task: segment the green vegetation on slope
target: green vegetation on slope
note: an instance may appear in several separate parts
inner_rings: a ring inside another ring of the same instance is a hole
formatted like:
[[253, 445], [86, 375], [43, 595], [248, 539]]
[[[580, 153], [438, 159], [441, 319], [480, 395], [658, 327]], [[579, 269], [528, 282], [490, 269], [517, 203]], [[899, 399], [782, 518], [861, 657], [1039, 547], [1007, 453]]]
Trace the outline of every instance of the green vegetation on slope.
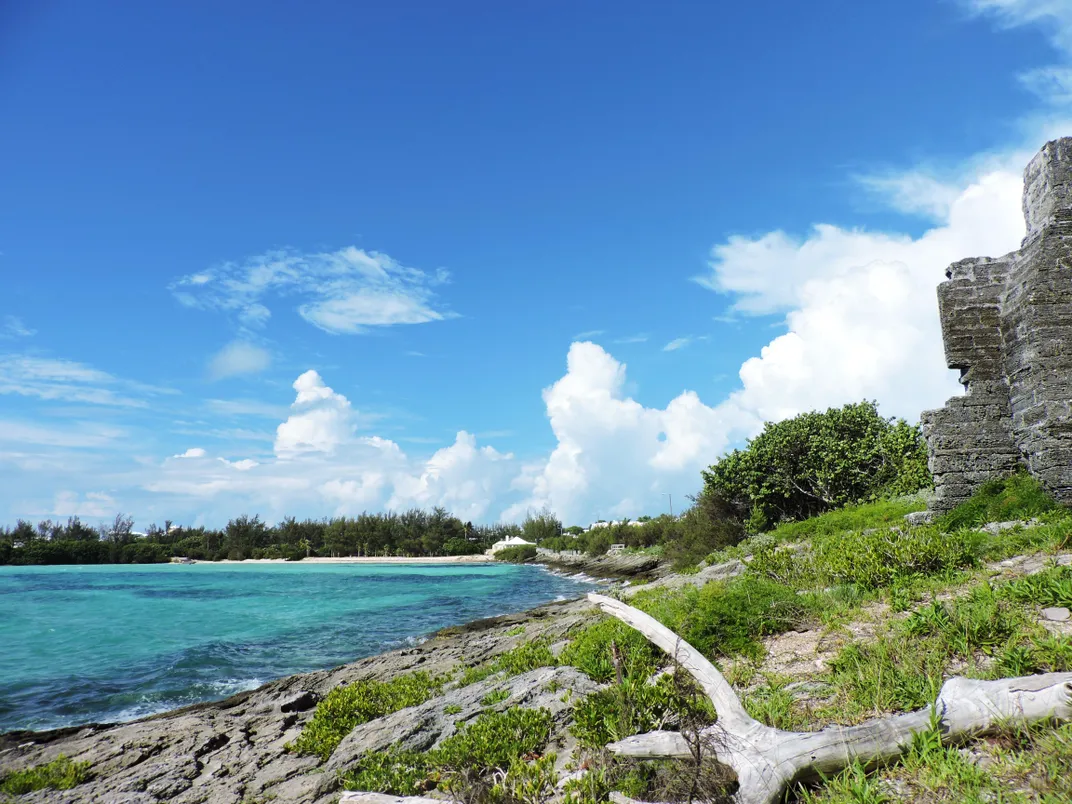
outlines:
[[326, 760], [346, 735], [358, 725], [407, 707], [420, 704], [439, 694], [447, 678], [435, 677], [423, 672], [415, 672], [399, 676], [389, 681], [364, 680], [332, 690], [317, 706], [313, 716], [305, 726], [301, 734], [289, 747], [297, 753], [315, 755]]
[[20, 795], [44, 789], [68, 790], [86, 781], [89, 777], [89, 762], [74, 762], [62, 755], [49, 763], [35, 766], [19, 771], [15, 771], [0, 777], [0, 793], [11, 795]]

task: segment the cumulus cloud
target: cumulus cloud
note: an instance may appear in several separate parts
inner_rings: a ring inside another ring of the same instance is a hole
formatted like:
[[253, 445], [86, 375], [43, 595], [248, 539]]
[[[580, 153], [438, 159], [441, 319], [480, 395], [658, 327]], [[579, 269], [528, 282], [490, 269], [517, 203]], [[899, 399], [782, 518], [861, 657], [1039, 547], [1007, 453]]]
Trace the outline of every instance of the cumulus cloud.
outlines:
[[305, 320], [323, 330], [335, 334], [358, 334], [374, 327], [424, 323], [455, 316], [436, 304], [434, 288], [447, 282], [450, 275], [441, 270], [431, 274], [402, 265], [386, 254], [367, 251], [350, 246], [337, 251], [305, 254], [293, 251], [273, 251], [238, 263], [230, 262], [213, 269], [182, 277], [171, 284], [170, 289], [179, 302], [189, 307], [226, 312], [244, 328], [250, 330], [265, 327], [271, 316], [269, 304], [287, 296], [299, 299], [297, 311]]
[[207, 454], [205, 449], [201, 448], [190, 448], [184, 452], [171, 457], [178, 459], [193, 458], [202, 458]]
[[663, 408], [648, 408], [625, 394], [626, 367], [595, 343], [573, 343], [568, 353], [566, 374], [542, 392], [557, 445], [547, 461], [529, 465], [515, 481], [515, 486], [528, 494], [505, 512], [506, 518], [519, 518], [527, 511], [548, 507], [568, 521], [632, 516], [661, 507], [664, 493], [696, 490], [700, 470], [729, 445], [731, 437], [751, 424], [734, 408], [719, 410], [705, 405], [694, 392], [685, 391]]
[[305, 453], [315, 452], [331, 454], [342, 444], [349, 440], [354, 430], [350, 403], [345, 396], [337, 393], [327, 386], [315, 370], [307, 370], [292, 383], [297, 395], [289, 418], [279, 425], [276, 432], [275, 449], [277, 456], [288, 457]]
[[915, 420], [922, 409], [938, 406], [959, 390], [953, 373], [945, 367], [935, 290], [950, 262], [970, 256], [1000, 255], [1017, 248], [1025, 230], [1020, 203], [1023, 178], [1017, 173], [999, 171], [980, 176], [957, 192], [940, 223], [919, 237], [818, 225], [803, 239], [778, 231], [755, 238], [734, 237], [712, 249], [711, 273], [699, 280], [706, 286], [736, 295], [736, 309], [746, 313], [785, 313], [788, 332], [774, 339], [740, 369], [742, 387], [726, 402], [761, 420], [780, 419], [800, 412], [866, 398], [879, 399], [885, 413]]
[[267, 350], [246, 341], [236, 340], [226, 345], [210, 359], [208, 367], [210, 377], [215, 380], [241, 375], [258, 373], [268, 368], [271, 362], [271, 355]]

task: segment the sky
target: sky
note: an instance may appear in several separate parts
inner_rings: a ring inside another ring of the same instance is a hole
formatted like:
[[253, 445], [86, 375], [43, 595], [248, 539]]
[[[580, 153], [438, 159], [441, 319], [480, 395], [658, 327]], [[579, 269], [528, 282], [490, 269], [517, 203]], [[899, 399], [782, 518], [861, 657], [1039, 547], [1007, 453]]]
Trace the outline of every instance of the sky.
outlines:
[[901, 0], [721, 3], [583, 0], [539, 3], [458, 2], [64, 2], [15, 0], [0, 7], [0, 522], [78, 516], [90, 523], [128, 512], [141, 530], [152, 522], [218, 526], [237, 515], [321, 517], [442, 505], [467, 521], [492, 523], [549, 508], [570, 525], [679, 510], [701, 486], [701, 470], [776, 419], [865, 399], [910, 422], [962, 390], [944, 363], [935, 291], [950, 261], [1015, 250], [1024, 234], [1020, 199], [1025, 162], [1050, 138], [1072, 134], [1072, 3], [1067, 0]]

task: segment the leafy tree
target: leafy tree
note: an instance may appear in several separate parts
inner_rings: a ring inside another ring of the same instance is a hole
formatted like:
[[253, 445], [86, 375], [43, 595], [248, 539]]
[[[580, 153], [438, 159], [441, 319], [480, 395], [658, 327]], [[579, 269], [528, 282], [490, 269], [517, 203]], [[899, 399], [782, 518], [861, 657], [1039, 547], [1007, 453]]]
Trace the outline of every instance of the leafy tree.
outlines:
[[929, 484], [925, 446], [918, 426], [881, 417], [874, 402], [867, 401], [805, 414], [777, 423], [767, 423], [761, 434], [748, 442], [746, 449], [733, 451], [703, 473], [704, 493], [716, 508], [732, 516], [747, 517], [750, 531], [765, 530], [780, 521], [805, 518], [850, 503], [866, 501], [885, 495], [913, 492]]

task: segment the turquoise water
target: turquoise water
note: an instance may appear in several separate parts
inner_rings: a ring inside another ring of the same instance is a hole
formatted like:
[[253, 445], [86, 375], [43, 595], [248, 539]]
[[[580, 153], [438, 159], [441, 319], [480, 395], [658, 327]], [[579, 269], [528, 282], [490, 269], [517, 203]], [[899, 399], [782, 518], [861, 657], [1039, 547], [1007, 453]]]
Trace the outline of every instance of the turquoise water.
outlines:
[[247, 565], [225, 564], [110, 566], [0, 567], [0, 731], [126, 720], [204, 700], [218, 699], [288, 674], [330, 667], [406, 644], [436, 629], [580, 594], [592, 586], [552, 575], [538, 568], [506, 565], [378, 565], [288, 563]]

